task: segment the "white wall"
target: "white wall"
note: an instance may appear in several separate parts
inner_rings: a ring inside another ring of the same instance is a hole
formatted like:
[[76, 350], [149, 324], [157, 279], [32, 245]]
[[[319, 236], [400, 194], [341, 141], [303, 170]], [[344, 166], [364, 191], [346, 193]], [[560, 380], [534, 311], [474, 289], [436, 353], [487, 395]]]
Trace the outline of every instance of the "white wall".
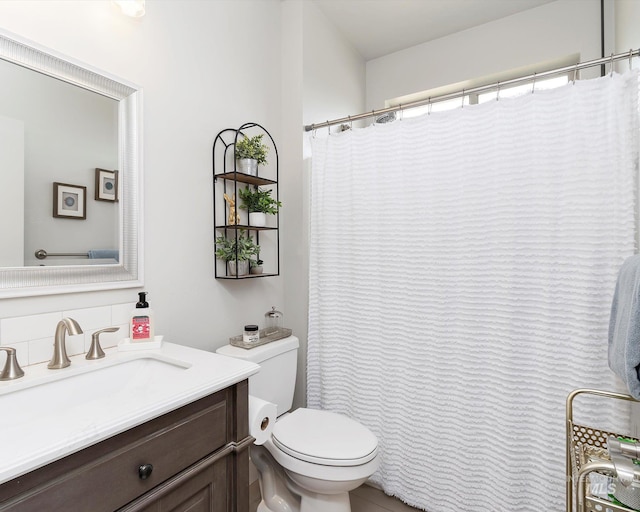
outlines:
[[[0, 3], [0, 27], [143, 87], [144, 94], [145, 288], [156, 318], [156, 333], [165, 335], [167, 340], [210, 350], [226, 343], [229, 337], [240, 333], [245, 323], [262, 323], [264, 313], [273, 305], [283, 305], [285, 267], [280, 277], [233, 282], [213, 279], [213, 240], [211, 147], [217, 132], [253, 120], [268, 128], [278, 144], [282, 137], [280, 7], [279, 0], [197, 0], [183, 1], [157, 0], [147, 2], [147, 15], [139, 21], [122, 16], [110, 1], [24, 1], [5, 0]], [[0, 318], [124, 303], [136, 302], [136, 289], [0, 300]], [[280, 169], [284, 177], [283, 192], [287, 189], [286, 176], [294, 170]], [[283, 217], [296, 215], [294, 208], [283, 208]]]
[[[616, 27], [615, 34], [615, 52], [622, 53], [632, 49], [637, 51], [640, 46], [640, 34], [638, 30], [638, 26], [640, 22], [640, 3], [636, 0], [616, 0], [614, 4], [615, 10], [615, 23]], [[621, 67], [622, 70], [628, 69], [626, 64]], [[638, 67], [637, 58], [634, 67]]]
[[[285, 0], [281, 2], [282, 12], [282, 37], [281, 44], [282, 66], [282, 91], [281, 102], [288, 107], [283, 109], [283, 140], [290, 151], [283, 155], [283, 164], [286, 174], [286, 187], [282, 188], [281, 233], [281, 264], [288, 274], [284, 282], [284, 303], [273, 305], [284, 314], [284, 326], [292, 329], [294, 334], [298, 336], [303, 347], [306, 346], [307, 320], [307, 295], [306, 291], [307, 271], [307, 249], [305, 223], [302, 214], [305, 202], [303, 184], [302, 147], [303, 45], [303, 2], [296, 0]], [[305, 382], [303, 350], [299, 351], [298, 382]], [[303, 388], [298, 385], [294, 399], [296, 406], [304, 405], [306, 399]]]
[[342, 117], [355, 112], [361, 112], [365, 106], [364, 96], [365, 86], [365, 61], [355, 49], [317, 7], [313, 2], [304, 2], [304, 88], [303, 119], [305, 124]]
[[295, 189], [295, 202], [289, 201], [294, 206], [297, 216], [286, 232], [295, 234], [297, 240], [287, 249], [287, 256], [293, 259], [290, 278], [287, 282], [286, 293], [287, 314], [294, 317], [294, 331], [301, 337], [301, 349], [299, 353], [298, 376], [293, 406], [306, 404], [306, 347], [308, 308], [308, 261], [310, 160], [302, 161], [302, 125], [343, 116], [347, 113], [363, 111], [365, 101], [365, 63], [362, 57], [316, 6], [313, 2], [300, 2], [289, 0], [296, 12], [297, 18], [302, 29], [297, 43], [302, 50], [297, 53], [301, 65], [302, 93], [296, 100], [300, 101], [300, 113], [294, 126], [298, 151], [296, 171], [290, 182]]
[[551, 3], [401, 51], [367, 62], [367, 110], [383, 108], [386, 100], [519, 68], [556, 60], [560, 58], [577, 54], [582, 61], [599, 58], [601, 54], [600, 44], [600, 0], [558, 0]]

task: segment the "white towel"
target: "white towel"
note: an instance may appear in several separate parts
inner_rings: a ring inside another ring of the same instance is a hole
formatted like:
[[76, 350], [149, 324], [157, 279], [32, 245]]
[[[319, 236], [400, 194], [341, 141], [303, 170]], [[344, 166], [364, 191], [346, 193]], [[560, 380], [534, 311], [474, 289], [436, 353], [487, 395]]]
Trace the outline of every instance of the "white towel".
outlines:
[[609, 366], [626, 384], [629, 392], [635, 399], [640, 399], [640, 378], [638, 372], [640, 364], [640, 303], [639, 299], [640, 285], [640, 255], [636, 255], [627, 259], [623, 264], [619, 272], [612, 304], [609, 331], [609, 341], [608, 354]]

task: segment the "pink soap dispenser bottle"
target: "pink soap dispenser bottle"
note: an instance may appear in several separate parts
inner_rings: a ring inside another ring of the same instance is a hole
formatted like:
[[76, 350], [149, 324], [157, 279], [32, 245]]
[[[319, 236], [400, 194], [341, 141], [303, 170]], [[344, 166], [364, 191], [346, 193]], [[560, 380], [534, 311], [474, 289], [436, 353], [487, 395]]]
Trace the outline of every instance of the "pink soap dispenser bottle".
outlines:
[[139, 292], [139, 300], [136, 304], [135, 309], [132, 311], [130, 325], [130, 339], [132, 343], [137, 342], [150, 341], [154, 341], [154, 320], [153, 313], [146, 299], [147, 292]]

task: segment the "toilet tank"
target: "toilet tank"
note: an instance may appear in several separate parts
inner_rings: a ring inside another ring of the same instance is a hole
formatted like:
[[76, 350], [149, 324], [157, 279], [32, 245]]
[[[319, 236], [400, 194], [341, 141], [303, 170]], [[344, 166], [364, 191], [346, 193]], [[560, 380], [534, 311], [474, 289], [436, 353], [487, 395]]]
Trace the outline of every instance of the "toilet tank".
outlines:
[[226, 345], [217, 349], [216, 353], [253, 362], [260, 366], [260, 371], [249, 377], [249, 394], [266, 401], [276, 404], [278, 416], [290, 410], [292, 406], [296, 378], [297, 362], [297, 355], [299, 344], [298, 337], [290, 336], [250, 349], [244, 349], [230, 345]]

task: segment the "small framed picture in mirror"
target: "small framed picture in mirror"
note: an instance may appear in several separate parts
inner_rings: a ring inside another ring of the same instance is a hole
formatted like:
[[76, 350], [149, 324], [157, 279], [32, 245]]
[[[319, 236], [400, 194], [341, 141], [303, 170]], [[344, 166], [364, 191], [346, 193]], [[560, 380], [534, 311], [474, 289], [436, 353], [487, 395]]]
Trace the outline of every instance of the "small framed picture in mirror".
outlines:
[[86, 219], [86, 187], [62, 183], [53, 182], [53, 217], [61, 218]]
[[107, 201], [114, 202], [118, 200], [118, 170], [110, 171], [97, 168], [95, 170], [95, 200], [102, 201]]

